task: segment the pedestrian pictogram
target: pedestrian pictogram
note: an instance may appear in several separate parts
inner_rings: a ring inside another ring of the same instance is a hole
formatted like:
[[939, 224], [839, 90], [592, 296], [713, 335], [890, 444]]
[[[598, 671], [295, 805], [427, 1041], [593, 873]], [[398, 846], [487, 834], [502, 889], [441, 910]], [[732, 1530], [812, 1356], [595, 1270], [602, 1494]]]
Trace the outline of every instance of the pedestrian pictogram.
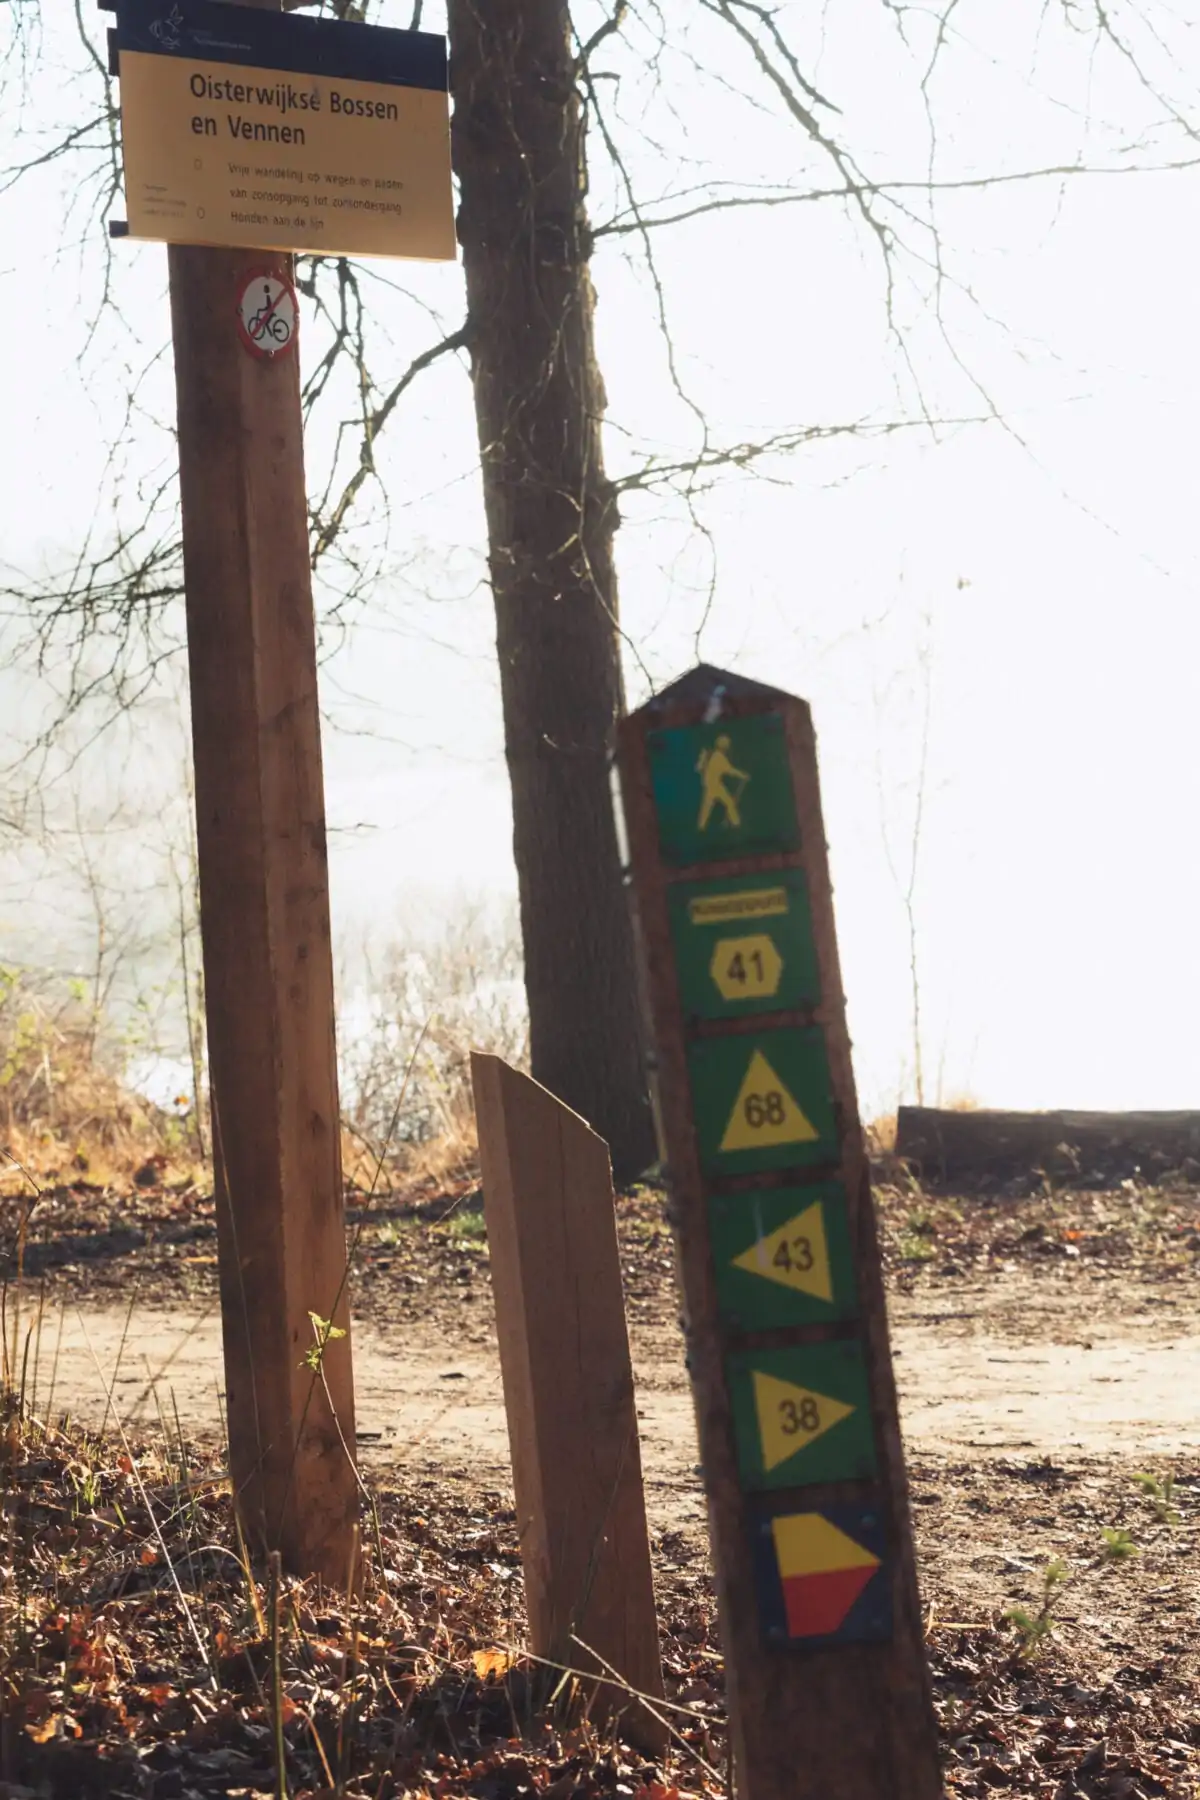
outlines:
[[718, 940], [709, 965], [711, 976], [722, 997], [727, 1000], [758, 1000], [774, 997], [779, 988], [784, 962], [772, 938], [764, 933]]
[[722, 1137], [719, 1149], [725, 1152], [797, 1144], [810, 1144], [818, 1139], [819, 1133], [771, 1065], [761, 1049], [754, 1049]]
[[838, 1141], [823, 1030], [813, 1027], [695, 1039], [687, 1048], [695, 1120], [702, 1165], [714, 1173], [735, 1173], [837, 1162]]
[[814, 1202], [775, 1231], [755, 1240], [752, 1246], [733, 1259], [735, 1267], [827, 1302], [833, 1302], [833, 1290], [822, 1202]]
[[708, 1204], [718, 1305], [723, 1320], [746, 1331], [851, 1318], [857, 1312], [856, 1289], [844, 1190], [839, 1182], [823, 1182], [809, 1188], [764, 1189], [711, 1197]]
[[874, 1474], [876, 1461], [866, 1373], [860, 1345], [853, 1340], [821, 1343], [782, 1350], [734, 1352], [726, 1359], [740, 1470], [748, 1488], [788, 1487], [817, 1482], [868, 1479]]
[[730, 719], [711, 726], [691, 726], [652, 733], [648, 742], [660, 840], [664, 856], [677, 865], [727, 859], [760, 851], [797, 848], [799, 835], [782, 717], [777, 713]]
[[702, 833], [715, 823], [736, 829], [741, 826], [740, 798], [751, 778], [749, 772], [735, 767], [730, 758], [731, 739], [727, 733], [721, 733], [711, 748], [702, 749], [697, 759], [696, 770], [701, 777], [702, 790], [697, 827]]
[[237, 306], [238, 329], [244, 345], [255, 356], [270, 359], [295, 347], [298, 326], [298, 303], [292, 284], [276, 272], [261, 271], [248, 278], [239, 292]]
[[825, 1511], [794, 1512], [761, 1519], [756, 1528], [756, 1558], [768, 1638], [793, 1640], [834, 1639], [866, 1641], [885, 1639], [891, 1636], [891, 1614], [885, 1551], [877, 1515], [870, 1509], [832, 1508]]

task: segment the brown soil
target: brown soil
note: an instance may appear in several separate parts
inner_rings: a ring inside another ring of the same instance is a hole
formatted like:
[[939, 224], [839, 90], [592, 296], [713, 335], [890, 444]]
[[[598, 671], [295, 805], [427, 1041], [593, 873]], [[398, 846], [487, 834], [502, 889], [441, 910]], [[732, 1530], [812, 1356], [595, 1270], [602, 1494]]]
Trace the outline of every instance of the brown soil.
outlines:
[[[973, 1702], [952, 1791], [1191, 1796], [1199, 1792], [1196, 1614], [1200, 1583], [1200, 1193], [1129, 1188], [1104, 1195], [1030, 1195], [962, 1201], [880, 1189], [892, 1324], [925, 1599], [947, 1692], [994, 1659], [997, 1621], [1013, 1605], [1036, 1615], [1047, 1563], [1064, 1558], [1071, 1576], [1054, 1594], [1055, 1635], [1032, 1690], [1023, 1663], [1005, 1664], [1004, 1695]], [[395, 1486], [431, 1514], [490, 1493], [503, 1512], [508, 1492], [507, 1441], [477, 1195], [392, 1197], [358, 1222], [355, 1353], [362, 1463], [383, 1490]], [[216, 1433], [221, 1372], [211, 1207], [200, 1194], [99, 1196], [67, 1190], [48, 1198], [26, 1257], [44, 1283], [37, 1400], [94, 1423], [114, 1404], [126, 1422], [177, 1409], [187, 1431], [202, 1439]], [[709, 1606], [694, 1433], [676, 1317], [670, 1247], [659, 1196], [644, 1191], [621, 1202], [621, 1234], [656, 1565], [665, 1607], [681, 1617]], [[1159, 1706], [1175, 1723], [1156, 1725], [1154, 1761], [1122, 1766], [1111, 1746]], [[1048, 1717], [1073, 1785], [1041, 1785]], [[1147, 1472], [1175, 1483], [1170, 1502], [1155, 1504], [1134, 1477]], [[1098, 1741], [1111, 1747], [1089, 1766], [1078, 1772]]]

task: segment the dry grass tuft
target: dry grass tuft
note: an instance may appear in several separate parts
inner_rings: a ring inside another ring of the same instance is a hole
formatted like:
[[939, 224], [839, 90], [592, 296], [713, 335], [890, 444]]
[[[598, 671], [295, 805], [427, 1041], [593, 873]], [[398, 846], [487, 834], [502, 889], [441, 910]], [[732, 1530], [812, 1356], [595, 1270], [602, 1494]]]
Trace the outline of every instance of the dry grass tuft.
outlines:
[[897, 1129], [897, 1115], [893, 1112], [878, 1117], [867, 1122], [864, 1129], [868, 1153], [873, 1160], [881, 1159], [893, 1155]]
[[521, 950], [515, 917], [465, 909], [435, 938], [414, 937], [398, 941], [371, 979], [369, 1005], [357, 1028], [340, 1027], [347, 1184], [364, 1191], [430, 1183], [455, 1186], [473, 1170], [477, 1146], [470, 1074], [471, 1050], [489, 1050], [520, 1068], [528, 1064], [528, 1032], [521, 972]]
[[131, 1179], [140, 1169], [152, 1164], [161, 1178], [187, 1179], [195, 1168], [197, 1146], [185, 1110], [171, 1115], [132, 1093], [122, 1078], [122, 1060], [74, 983], [54, 988], [12, 968], [0, 968], [0, 1150], [0, 1195], [29, 1190], [29, 1179], [46, 1184], [62, 1177], [104, 1187]]

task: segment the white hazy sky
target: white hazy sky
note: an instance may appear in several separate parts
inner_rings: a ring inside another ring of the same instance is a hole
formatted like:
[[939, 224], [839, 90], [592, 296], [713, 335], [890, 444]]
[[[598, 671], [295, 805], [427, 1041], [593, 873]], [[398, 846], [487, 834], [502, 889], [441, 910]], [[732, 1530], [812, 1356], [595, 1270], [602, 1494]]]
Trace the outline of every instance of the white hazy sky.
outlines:
[[[629, 498], [619, 547], [630, 697], [635, 702], [701, 657], [801, 692], [815, 707], [842, 948], [862, 1087], [872, 1109], [913, 1097], [905, 907], [917, 793], [924, 803], [913, 903], [918, 932], [928, 1098], [966, 1093], [997, 1105], [1200, 1106], [1197, 677], [1198, 170], [1025, 183], [944, 197], [938, 216], [953, 274], [940, 296], [953, 354], [933, 317], [929, 271], [902, 257], [897, 314], [931, 414], [978, 419], [994, 404], [1003, 420], [814, 446], [704, 497], [702, 538], [676, 502]], [[329, 639], [323, 682], [336, 927], [345, 942], [384, 942], [401, 920], [433, 918], [459, 894], [509, 893], [515, 883], [468, 380], [459, 364], [427, 376], [399, 412], [384, 453], [392, 509], [376, 588], [346, 641]], [[0, 197], [0, 339], [6, 345], [0, 562], [24, 570], [59, 567], [114, 505], [106, 456], [120, 421], [126, 369], [146, 370], [123, 459], [133, 479], [170, 462], [165, 252], [157, 245], [116, 246], [119, 323], [97, 314], [103, 245], [89, 223], [77, 164], [61, 165]], [[885, 316], [878, 246], [834, 204], [720, 212], [656, 239], [682, 379], [724, 442], [809, 426], [914, 416], [914, 384]], [[1190, 139], [1124, 60], [1091, 45], [1033, 0], [962, 0], [929, 90], [940, 178], [1077, 163], [1186, 161]], [[621, 89], [639, 187], [663, 195], [705, 179], [832, 186], [792, 126], [736, 99], [753, 70], [688, 7], [691, 46], [721, 77], [701, 86], [681, 56], [655, 78], [635, 35]], [[844, 108], [835, 126], [874, 173], [920, 181], [931, 157], [919, 79], [928, 57], [930, 17], [912, 10], [908, 50], [882, 0], [829, 0], [823, 11], [784, 5], [819, 86]], [[602, 242], [595, 269], [613, 468], [623, 471], [645, 446], [688, 451], [695, 421], [671, 390], [644, 270], [627, 238]], [[462, 305], [458, 270], [372, 264], [372, 289], [399, 370]], [[88, 802], [123, 794], [150, 817], [166, 729], [152, 720], [121, 754], [99, 742], [80, 767]], [[23, 125], [77, 120], [96, 97], [63, 22], [48, 32]], [[0, 871], [0, 957], [60, 933], [44, 874], [11, 851]], [[1147, 68], [1183, 112], [1200, 80], [1199, 9], [1188, 3], [1169, 13], [1173, 52]], [[11, 747], [34, 726], [45, 691], [12, 667], [0, 674], [0, 721]], [[3, 161], [32, 143], [10, 103], [0, 121]], [[610, 216], [609, 184], [597, 172], [594, 215]], [[329, 448], [318, 430], [310, 470]]]

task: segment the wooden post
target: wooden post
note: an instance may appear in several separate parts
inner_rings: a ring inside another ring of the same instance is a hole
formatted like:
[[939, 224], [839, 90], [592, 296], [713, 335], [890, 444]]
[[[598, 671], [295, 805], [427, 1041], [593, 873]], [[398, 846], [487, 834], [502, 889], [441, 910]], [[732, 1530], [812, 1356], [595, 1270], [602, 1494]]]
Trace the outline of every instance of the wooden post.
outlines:
[[657, 1063], [657, 1100], [671, 1195], [726, 1659], [734, 1755], [741, 1800], [936, 1800], [941, 1788], [874, 1217], [847, 1036], [810, 713], [804, 701], [710, 668], [698, 668], [621, 724], [620, 777]]
[[[652, 1701], [663, 1692], [632, 1375], [617, 1243], [608, 1145], [546, 1089], [491, 1055], [471, 1055], [485, 1210], [532, 1650], [549, 1661], [588, 1671], [608, 1668]], [[663, 1749], [667, 1736], [658, 1720], [613, 1685], [599, 1684], [591, 1715], [623, 1713], [627, 1735], [651, 1753]]]
[[[350, 1565], [357, 1501], [324, 805], [298, 371], [294, 349], [273, 360], [256, 358], [239, 340], [236, 300], [248, 275], [261, 271], [290, 278], [291, 258], [277, 253], [170, 247], [169, 260], [175, 360], [202, 928], [214, 1133], [214, 1160], [231, 1474], [252, 1549], [279, 1550], [290, 1569], [344, 1583]], [[337, 1326], [316, 1372], [304, 1364], [315, 1335], [310, 1313]]]

